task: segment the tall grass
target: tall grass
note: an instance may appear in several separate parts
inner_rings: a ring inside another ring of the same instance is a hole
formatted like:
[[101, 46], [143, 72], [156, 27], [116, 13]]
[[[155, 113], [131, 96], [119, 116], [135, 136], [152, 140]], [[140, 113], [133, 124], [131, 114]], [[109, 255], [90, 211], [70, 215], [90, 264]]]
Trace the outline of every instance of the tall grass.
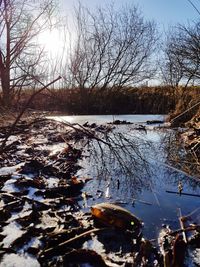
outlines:
[[[137, 87], [115, 88], [103, 90], [103, 91], [98, 88], [91, 90], [86, 88], [84, 94], [80, 94], [80, 90], [76, 88], [72, 89], [60, 88], [62, 89], [52, 89], [43, 92], [35, 98], [28, 108], [44, 111], [56, 111], [71, 114], [146, 114], [169, 114], [173, 117], [182, 112], [190, 106], [194, 104], [198, 101], [200, 101], [200, 87], [190, 87], [186, 89], [181, 87], [177, 88], [173, 88], [169, 86], [159, 86], [155, 87]], [[15, 110], [23, 106], [28, 98], [32, 94], [32, 90], [24, 90], [19, 101], [16, 102], [14, 106]]]

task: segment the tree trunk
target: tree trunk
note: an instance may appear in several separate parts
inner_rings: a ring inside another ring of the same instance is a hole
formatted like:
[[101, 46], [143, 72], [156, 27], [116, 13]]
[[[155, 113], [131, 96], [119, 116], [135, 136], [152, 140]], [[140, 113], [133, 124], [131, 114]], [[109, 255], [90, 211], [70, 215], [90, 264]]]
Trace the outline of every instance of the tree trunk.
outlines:
[[10, 108], [11, 106], [11, 97], [10, 82], [10, 78], [11, 58], [11, 14], [9, 13], [10, 5], [10, 1], [11, 0], [7, 1], [4, 0], [5, 12], [5, 21], [6, 47], [6, 51], [4, 57], [3, 54], [0, 50], [0, 75], [2, 90], [3, 96], [2, 94], [3, 106], [6, 108]]
[[1, 69], [1, 82], [2, 90], [3, 96], [2, 94], [3, 105], [4, 107], [9, 108], [11, 104], [11, 100], [10, 83], [10, 73], [9, 69], [5, 68], [4, 67], [3, 72]]

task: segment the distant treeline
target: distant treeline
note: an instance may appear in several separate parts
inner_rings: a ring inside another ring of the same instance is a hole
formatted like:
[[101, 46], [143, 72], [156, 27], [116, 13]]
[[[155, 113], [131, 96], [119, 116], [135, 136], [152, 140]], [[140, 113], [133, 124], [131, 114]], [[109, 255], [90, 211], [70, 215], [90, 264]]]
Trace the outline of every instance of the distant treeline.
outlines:
[[[56, 111], [68, 114], [168, 114], [174, 111], [178, 106], [180, 110], [186, 108], [191, 103], [195, 103], [198, 99], [200, 91], [200, 87], [190, 87], [186, 89], [181, 87], [175, 89], [175, 88], [164, 86], [159, 86], [157, 87], [124, 88], [118, 88], [102, 90], [96, 89], [91, 90], [87, 89], [82, 90], [76, 89], [52, 89], [44, 92], [36, 97], [29, 106], [30, 109], [49, 111]], [[16, 103], [16, 108], [22, 106], [27, 100], [27, 99], [33, 93], [29, 90], [23, 92], [20, 102]]]

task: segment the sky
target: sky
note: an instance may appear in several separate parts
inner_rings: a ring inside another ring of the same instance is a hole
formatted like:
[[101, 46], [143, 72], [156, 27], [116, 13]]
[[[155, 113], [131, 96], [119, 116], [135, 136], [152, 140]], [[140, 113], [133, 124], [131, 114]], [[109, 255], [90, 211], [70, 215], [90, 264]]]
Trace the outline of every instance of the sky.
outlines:
[[[79, 2], [85, 7], [87, 7], [92, 10], [96, 7], [102, 6], [105, 7], [109, 4], [114, 4], [116, 8], [120, 7], [124, 5], [136, 5], [141, 11], [144, 17], [148, 20], [154, 20], [157, 24], [160, 33], [160, 37], [164, 37], [168, 29], [168, 27], [172, 27], [179, 23], [184, 24], [192, 23], [194, 21], [200, 20], [200, 16], [193, 6], [189, 3], [191, 1], [200, 12], [200, 0], [57, 0], [59, 4], [58, 9], [61, 16], [63, 23], [60, 24], [65, 25], [66, 21], [65, 16], [67, 19], [67, 23], [70, 34], [69, 36], [65, 35], [61, 29], [44, 33], [41, 37], [41, 43], [45, 48], [51, 58], [55, 59], [55, 57], [63, 57], [64, 51], [70, 50], [65, 48], [70, 46], [69, 38], [73, 39], [74, 26], [73, 19], [74, 11], [74, 7], [78, 6]], [[62, 41], [66, 39], [66, 42]]]
[[[180, 23], [188, 24], [186, 23], [194, 21], [200, 18], [200, 16], [196, 10], [192, 6], [189, 2], [189, 0], [80, 0], [81, 4], [88, 7], [92, 9], [96, 6], [101, 6], [101, 5], [105, 6], [109, 3], [113, 3], [117, 6], [121, 6], [124, 4], [135, 4], [139, 6], [145, 18], [155, 20], [160, 27], [161, 28], [167, 29], [168, 26], [172, 26], [175, 24]], [[60, 0], [63, 12], [67, 11], [66, 14], [71, 14], [73, 7], [77, 5], [78, 1], [76, 0]], [[191, 0], [199, 10], [200, 10], [200, 0]]]

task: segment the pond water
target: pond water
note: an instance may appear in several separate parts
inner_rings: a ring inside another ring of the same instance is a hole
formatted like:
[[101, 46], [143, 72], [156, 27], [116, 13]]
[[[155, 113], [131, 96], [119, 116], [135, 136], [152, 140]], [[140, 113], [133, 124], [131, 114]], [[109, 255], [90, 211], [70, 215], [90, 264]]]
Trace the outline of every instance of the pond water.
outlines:
[[[111, 149], [106, 145], [95, 142], [85, 149], [84, 157], [80, 164], [83, 168], [78, 173], [78, 177], [88, 177], [92, 179], [84, 187], [83, 191], [92, 196], [85, 204], [87, 208], [96, 203], [105, 202], [118, 203], [139, 217], [144, 223], [143, 233], [146, 238], [152, 239], [157, 238], [163, 223], [169, 225], [174, 229], [180, 228], [178, 217], [181, 210], [182, 215], [187, 215], [196, 210], [193, 214], [195, 220], [200, 220], [200, 197], [196, 196], [182, 195], [165, 192], [168, 190], [178, 192], [178, 184], [181, 180], [183, 187], [183, 192], [198, 195], [200, 196], [200, 182], [193, 177], [190, 177], [183, 173], [173, 168], [167, 161], [169, 151], [167, 146], [169, 142], [174, 136], [174, 131], [163, 127], [147, 126], [145, 131], [138, 130], [136, 125], [141, 124], [145, 125], [147, 120], [164, 120], [166, 116], [158, 115], [131, 115], [109, 116], [104, 116], [75, 116], [59, 117], [59, 120], [65, 120], [72, 123], [86, 123], [84, 122], [103, 124], [117, 119], [129, 121], [135, 123], [128, 125], [117, 125], [114, 130], [109, 141], [114, 142], [114, 149]], [[82, 206], [85, 203], [81, 202]], [[120, 143], [119, 147], [116, 146]]]
[[[177, 192], [179, 180], [183, 185], [183, 192], [200, 195], [200, 182], [194, 177], [190, 177], [173, 169], [166, 165], [167, 161], [168, 153], [166, 146], [167, 140], [167, 135], [173, 136], [173, 131], [168, 129], [151, 126], [148, 127], [146, 132], [136, 130], [135, 124], [144, 124], [149, 120], [164, 120], [166, 116], [158, 115], [120, 115], [114, 117], [115, 120], [125, 120], [135, 123], [132, 125], [116, 125], [114, 132], [122, 134], [127, 138], [134, 141], [136, 146], [139, 145], [139, 151], [133, 152], [129, 149], [128, 153], [140, 153], [145, 162], [137, 162], [139, 157], [135, 157], [135, 162], [132, 161], [131, 155], [122, 163], [126, 165], [127, 172], [120, 169], [121, 165], [115, 162], [112, 154], [106, 146], [102, 146], [103, 152], [107, 157], [102, 158], [103, 156], [97, 148], [97, 144], [89, 148], [91, 150], [85, 152], [85, 157], [80, 163], [83, 167], [77, 175], [90, 177], [93, 179], [85, 186], [84, 191], [93, 196], [89, 201], [89, 205], [103, 201], [119, 203], [142, 219], [144, 223], [144, 235], [148, 238], [156, 238], [160, 229], [163, 224], [169, 224], [175, 229], [180, 227], [178, 220], [180, 209], [183, 215], [187, 215], [200, 207], [200, 197], [167, 193], [166, 190]], [[93, 123], [104, 124], [113, 120], [112, 116], [72, 116], [58, 117], [62, 120], [81, 124], [86, 122]], [[95, 156], [92, 152], [95, 147], [97, 152]], [[199, 212], [194, 213], [200, 216], [200, 209]], [[129, 144], [123, 142], [124, 146]]]
[[70, 123], [76, 123], [83, 124], [88, 121], [89, 123], [93, 123], [102, 124], [111, 122], [115, 120], [125, 120], [131, 122], [131, 123], [144, 124], [147, 122], [145, 121], [158, 120], [163, 120], [167, 117], [163, 115], [145, 115], [141, 114], [137, 115], [132, 115], [126, 114], [128, 115], [83, 115], [79, 116], [73, 115], [75, 116], [66, 116], [48, 117], [61, 121], [66, 121]]

